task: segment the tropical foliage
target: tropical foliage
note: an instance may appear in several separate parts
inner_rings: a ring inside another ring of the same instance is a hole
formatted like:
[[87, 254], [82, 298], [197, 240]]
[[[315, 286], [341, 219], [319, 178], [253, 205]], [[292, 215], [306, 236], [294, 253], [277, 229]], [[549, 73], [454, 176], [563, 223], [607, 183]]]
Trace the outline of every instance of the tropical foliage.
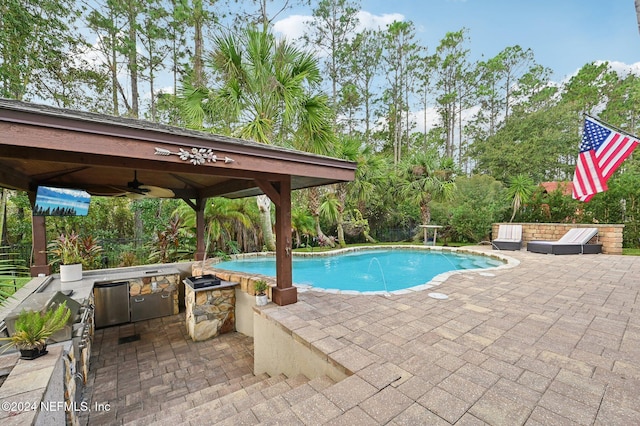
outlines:
[[100, 255], [102, 251], [102, 247], [97, 242], [90, 234], [82, 237], [74, 231], [67, 234], [61, 234], [53, 241], [49, 245], [49, 252], [53, 258], [53, 262], [65, 265], [82, 264], [85, 269], [94, 269], [98, 267], [100, 263]]
[[[629, 133], [640, 134], [640, 77], [633, 73], [621, 73], [605, 62], [587, 63], [561, 84], [550, 80], [553, 71], [537, 61], [535, 53], [524, 46], [507, 45], [493, 57], [470, 51], [473, 35], [467, 28], [452, 28], [435, 47], [420, 44], [416, 22], [395, 22], [383, 28], [367, 28], [359, 20], [359, 0], [319, 0], [310, 2], [314, 17], [300, 40], [279, 39], [274, 33], [274, 21], [281, 15], [269, 15], [268, 2], [131, 1], [126, 4], [102, 0], [88, 3], [75, 0], [11, 1], [0, 7], [0, 95], [16, 99], [35, 100], [84, 110], [137, 117], [355, 161], [358, 166], [354, 182], [298, 191], [293, 195], [292, 226], [295, 246], [347, 244], [352, 242], [412, 239], [420, 224], [433, 223], [443, 226], [443, 241], [477, 242], [489, 238], [492, 221], [527, 221], [609, 222], [625, 224], [625, 246], [640, 247], [640, 169], [637, 158], [630, 158], [609, 181], [609, 191], [595, 196], [588, 204], [578, 203], [561, 190], [546, 192], [540, 183], [572, 180], [584, 114], [595, 115]], [[195, 210], [180, 200], [136, 200], [92, 197], [89, 215], [84, 218], [47, 218], [47, 232], [50, 239], [76, 229], [99, 240], [112, 264], [183, 259], [195, 250]], [[271, 201], [265, 198], [244, 200], [210, 199], [204, 207], [208, 255], [273, 248]], [[27, 195], [4, 189], [0, 201], [2, 245], [18, 245], [30, 241], [30, 204]], [[112, 254], [120, 246], [123, 256]]]

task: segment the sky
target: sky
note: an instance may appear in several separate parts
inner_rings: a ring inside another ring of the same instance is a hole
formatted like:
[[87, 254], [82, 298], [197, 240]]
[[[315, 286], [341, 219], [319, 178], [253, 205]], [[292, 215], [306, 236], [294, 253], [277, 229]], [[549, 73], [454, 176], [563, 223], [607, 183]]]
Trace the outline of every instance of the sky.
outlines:
[[[609, 61], [618, 69], [631, 69], [640, 74], [640, 37], [633, 0], [360, 0], [362, 20], [369, 25], [385, 24], [398, 20], [410, 20], [414, 23], [418, 37], [432, 54], [447, 32], [458, 31], [463, 28], [468, 28], [470, 59], [479, 60], [491, 58], [507, 47], [518, 45], [524, 49], [531, 48], [538, 63], [552, 70], [552, 80], [559, 82], [565, 80], [586, 64], [595, 61]], [[277, 33], [294, 38], [302, 33], [304, 17], [311, 15], [311, 8], [297, 8], [286, 12], [277, 18], [274, 28]]]

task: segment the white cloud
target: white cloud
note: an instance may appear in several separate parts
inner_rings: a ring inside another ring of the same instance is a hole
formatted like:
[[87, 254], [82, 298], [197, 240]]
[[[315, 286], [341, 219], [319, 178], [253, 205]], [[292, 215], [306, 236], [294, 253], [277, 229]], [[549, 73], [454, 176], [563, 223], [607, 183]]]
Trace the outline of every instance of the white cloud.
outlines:
[[[610, 69], [616, 72], [619, 76], [624, 77], [628, 76], [629, 74], [633, 74], [640, 77], [640, 62], [629, 64], [617, 61], [611, 61], [597, 60], [593, 62], [597, 65], [599, 65], [605, 62], [608, 62]], [[576, 69], [573, 73], [563, 78], [559, 84], [567, 84], [572, 77], [576, 76], [582, 67]]]
[[96, 71], [99, 70], [100, 66], [106, 62], [105, 56], [100, 49], [101, 40], [98, 36], [98, 41], [94, 45], [85, 47], [80, 55], [70, 58], [74, 61], [75, 65], [81, 66], [81, 64], [86, 63], [91, 69]]
[[415, 124], [414, 132], [421, 132], [428, 131], [435, 127], [439, 124], [440, 118], [437, 111], [435, 107], [429, 107], [426, 111], [426, 124], [425, 121], [425, 110], [423, 109], [415, 111], [411, 111], [409, 117], [410, 121]]
[[312, 20], [312, 16], [304, 15], [292, 15], [284, 19], [275, 22], [274, 27], [274, 31], [281, 34], [288, 39], [292, 40], [296, 40], [302, 37], [308, 24]]
[[[281, 34], [288, 39], [292, 40], [296, 40], [302, 37], [309, 24], [314, 18], [310, 15], [292, 15], [274, 23], [274, 31]], [[384, 29], [388, 25], [396, 21], [405, 21], [405, 16], [398, 13], [375, 15], [361, 9], [357, 14], [359, 20], [359, 24], [354, 31], [360, 32], [366, 29]]]
[[165, 86], [155, 90], [156, 94], [162, 93], [167, 94], [174, 94], [174, 87], [172, 86]]
[[405, 18], [404, 15], [398, 13], [378, 15], [374, 15], [366, 11], [362, 10], [357, 13], [359, 20], [359, 24], [355, 31], [359, 32], [365, 29], [372, 29], [374, 30], [387, 28], [385, 27], [395, 21], [404, 21]]
[[[621, 76], [626, 76], [630, 74], [635, 74], [636, 76], [640, 76], [640, 61], [632, 64], [628, 64], [617, 61], [609, 61], [609, 65], [611, 69], [615, 71]], [[599, 64], [603, 61], [598, 61]]]

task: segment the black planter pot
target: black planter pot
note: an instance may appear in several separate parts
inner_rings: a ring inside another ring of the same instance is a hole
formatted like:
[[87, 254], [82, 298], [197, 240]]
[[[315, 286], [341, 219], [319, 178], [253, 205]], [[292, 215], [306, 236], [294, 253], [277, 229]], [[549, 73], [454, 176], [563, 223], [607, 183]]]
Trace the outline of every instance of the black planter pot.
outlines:
[[44, 355], [48, 353], [46, 349], [46, 345], [41, 349], [37, 348], [29, 349], [20, 349], [20, 353], [21, 355], [20, 359], [28, 360], [32, 360]]

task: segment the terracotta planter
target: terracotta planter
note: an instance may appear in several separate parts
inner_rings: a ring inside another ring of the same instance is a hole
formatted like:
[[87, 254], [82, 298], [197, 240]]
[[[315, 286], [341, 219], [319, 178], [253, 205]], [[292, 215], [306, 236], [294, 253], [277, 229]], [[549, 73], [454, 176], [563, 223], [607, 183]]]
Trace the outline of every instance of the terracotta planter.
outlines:
[[267, 305], [268, 301], [268, 296], [266, 295], [256, 295], [256, 305], [259, 306], [263, 306]]
[[21, 359], [26, 360], [32, 360], [44, 355], [48, 353], [46, 349], [46, 345], [41, 349], [37, 348], [27, 349], [20, 349]]
[[81, 280], [83, 275], [82, 272], [82, 264], [80, 263], [78, 264], [64, 265], [60, 265], [60, 278], [61, 282], [70, 282], [77, 281]]

